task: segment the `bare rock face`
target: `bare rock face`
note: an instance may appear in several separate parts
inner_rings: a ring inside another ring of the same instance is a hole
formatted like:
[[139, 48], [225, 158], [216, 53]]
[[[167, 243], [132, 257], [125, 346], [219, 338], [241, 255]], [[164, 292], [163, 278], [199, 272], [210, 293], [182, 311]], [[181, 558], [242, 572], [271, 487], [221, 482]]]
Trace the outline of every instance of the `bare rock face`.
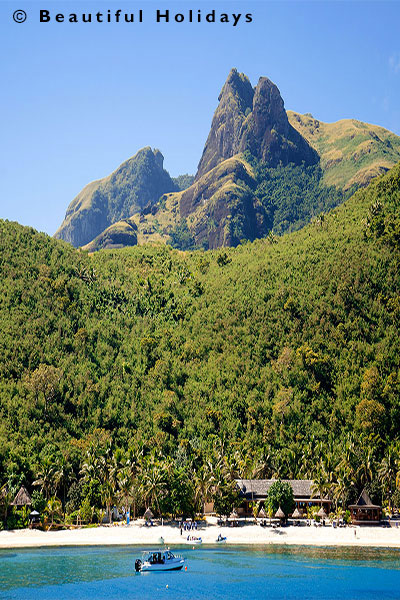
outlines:
[[261, 77], [254, 91], [246, 76], [232, 69], [219, 97], [219, 104], [213, 118], [210, 132], [198, 168], [196, 179], [198, 179], [218, 164], [240, 152], [248, 150], [257, 158], [270, 166], [275, 166], [280, 163], [285, 165], [291, 162], [299, 165], [304, 161], [307, 165], [317, 163], [318, 156], [308, 143], [289, 123], [282, 98], [276, 85], [267, 78]]
[[261, 77], [258, 82], [253, 99], [253, 109], [243, 125], [239, 150], [243, 151], [248, 150], [258, 159], [272, 167], [277, 166], [280, 162], [284, 165], [291, 163], [300, 164], [304, 161], [306, 165], [315, 164], [318, 160], [318, 156], [308, 143], [290, 124], [284, 107], [284, 103], [277, 86], [266, 77]]
[[180, 218], [187, 221], [197, 245], [207, 249], [213, 249], [224, 246], [236, 246], [243, 238], [252, 240], [262, 236], [268, 228], [268, 217], [264, 209], [255, 197], [253, 191], [256, 184], [252, 168], [240, 155], [236, 156], [225, 160], [194, 182], [192, 186], [183, 192], [180, 197]]
[[210, 132], [206, 142], [202, 157], [199, 164], [196, 179], [198, 179], [225, 159], [230, 158], [239, 151], [240, 142], [243, 123], [252, 109], [254, 91], [249, 80], [244, 74], [238, 73], [236, 69], [232, 69], [223, 87], [218, 99], [219, 104], [213, 118]]

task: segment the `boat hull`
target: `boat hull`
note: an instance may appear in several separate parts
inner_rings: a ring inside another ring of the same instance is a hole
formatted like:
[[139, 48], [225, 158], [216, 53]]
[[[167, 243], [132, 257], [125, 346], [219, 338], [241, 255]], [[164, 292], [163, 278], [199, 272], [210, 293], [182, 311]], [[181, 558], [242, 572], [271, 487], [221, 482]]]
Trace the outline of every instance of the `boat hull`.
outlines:
[[181, 560], [181, 561], [169, 564], [143, 564], [141, 567], [141, 572], [147, 572], [168, 571], [180, 570], [182, 569], [184, 564], [184, 560]]

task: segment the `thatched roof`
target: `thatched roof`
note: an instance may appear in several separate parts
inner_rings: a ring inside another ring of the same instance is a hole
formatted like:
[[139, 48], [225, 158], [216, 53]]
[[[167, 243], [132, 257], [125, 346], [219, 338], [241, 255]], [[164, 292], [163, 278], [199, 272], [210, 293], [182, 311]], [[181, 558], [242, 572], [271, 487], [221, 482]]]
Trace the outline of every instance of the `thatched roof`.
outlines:
[[372, 508], [379, 509], [382, 507], [381, 506], [373, 504], [369, 495], [367, 491], [364, 489], [360, 495], [356, 504], [354, 505], [349, 505], [349, 508]]
[[231, 513], [229, 517], [231, 519], [236, 519], [238, 518], [238, 514], [235, 509], [231, 512]]
[[318, 510], [317, 516], [318, 516], [324, 519], [325, 518], [327, 517], [327, 514], [322, 506], [321, 507], [319, 511]]
[[298, 509], [297, 506], [292, 514], [292, 517], [295, 518], [300, 518], [302, 515]]
[[285, 517], [285, 515], [281, 507], [280, 506], [275, 514], [275, 517], [280, 519], [284, 519]]
[[32, 500], [30, 495], [25, 486], [21, 486], [21, 487], [14, 499], [11, 505], [15, 506], [19, 506], [32, 505]]
[[[237, 479], [236, 483], [238, 487], [240, 495], [246, 499], [252, 501], [265, 500], [268, 494], [268, 492], [273, 483], [275, 483], [276, 479], [256, 479], [252, 480], [244, 479]], [[298, 501], [308, 501], [314, 498], [320, 498], [319, 492], [313, 495], [312, 488], [314, 480], [288, 480], [286, 479], [281, 481], [284, 482], [289, 483], [293, 490], [294, 498]]]
[[150, 508], [147, 508], [144, 514], [144, 518], [147, 519], [151, 519], [155, 516], [154, 515], [151, 510]]
[[265, 518], [267, 517], [267, 514], [264, 508], [261, 508], [261, 509], [258, 514], [258, 517]]

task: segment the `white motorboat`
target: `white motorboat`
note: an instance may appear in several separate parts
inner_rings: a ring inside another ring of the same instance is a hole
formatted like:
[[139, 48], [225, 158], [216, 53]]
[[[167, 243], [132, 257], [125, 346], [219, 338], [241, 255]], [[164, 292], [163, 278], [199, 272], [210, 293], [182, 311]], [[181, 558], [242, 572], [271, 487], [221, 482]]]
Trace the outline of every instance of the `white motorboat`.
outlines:
[[144, 554], [142, 559], [137, 559], [135, 562], [135, 571], [138, 572], [159, 571], [178, 570], [182, 569], [184, 562], [184, 558], [178, 555], [174, 555], [170, 550], [151, 551]]
[[201, 537], [197, 537], [192, 535], [188, 535], [186, 541], [186, 543], [193, 544], [200, 544], [202, 543], [202, 539]]

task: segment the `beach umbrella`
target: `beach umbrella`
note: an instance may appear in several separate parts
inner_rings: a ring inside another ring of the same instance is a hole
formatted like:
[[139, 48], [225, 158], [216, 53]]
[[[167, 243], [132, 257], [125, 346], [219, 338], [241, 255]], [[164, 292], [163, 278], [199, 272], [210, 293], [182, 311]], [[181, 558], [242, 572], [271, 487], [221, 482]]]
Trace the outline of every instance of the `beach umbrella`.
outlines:
[[282, 509], [281, 508], [280, 506], [275, 514], [275, 517], [280, 519], [284, 519], [285, 517], [285, 515]]
[[322, 505], [319, 511], [318, 510], [317, 516], [324, 519], [327, 518], [327, 515]]
[[151, 510], [150, 508], [147, 508], [144, 514], [144, 518], [147, 519], [151, 519], [155, 516], [154, 515]]
[[238, 512], [237, 514], [236, 509], [234, 509], [231, 513], [229, 517], [231, 519], [237, 519], [238, 517]]
[[258, 517], [262, 518], [266, 518], [267, 516], [267, 514], [264, 508], [261, 508], [258, 514]]
[[297, 506], [292, 515], [292, 518], [298, 518], [302, 517], [302, 515], [298, 509]]
[[38, 511], [34, 510], [29, 514], [29, 519], [31, 523], [36, 523], [40, 520], [39, 517], [40, 516]]

